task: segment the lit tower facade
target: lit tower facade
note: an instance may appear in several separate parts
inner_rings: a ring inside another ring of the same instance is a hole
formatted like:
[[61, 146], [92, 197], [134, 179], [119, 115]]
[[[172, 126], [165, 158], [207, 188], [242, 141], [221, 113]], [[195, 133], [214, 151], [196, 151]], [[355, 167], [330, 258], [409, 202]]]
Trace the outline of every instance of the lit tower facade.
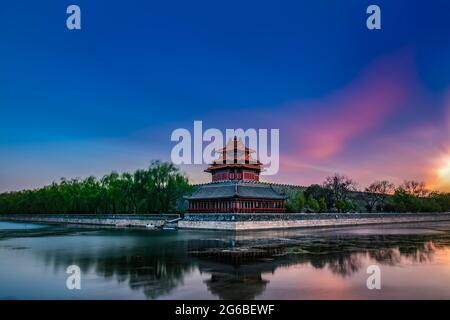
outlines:
[[259, 175], [262, 169], [262, 165], [258, 160], [254, 160], [251, 155], [255, 151], [245, 146], [243, 142], [235, 137], [234, 139], [229, 141], [225, 147], [216, 151], [216, 153], [220, 154], [219, 158], [210, 165], [205, 171], [212, 174], [212, 181], [214, 182], [230, 180], [253, 181], [259, 181]]
[[252, 157], [253, 150], [245, 146], [241, 139], [234, 138], [229, 141], [225, 147], [215, 151], [219, 154], [219, 158], [212, 163], [205, 171], [212, 175], [212, 182], [207, 184], [201, 185], [191, 196], [187, 197], [189, 204], [188, 212], [218, 213], [261, 212], [285, 212], [285, 207], [284, 202], [286, 197], [273, 188], [270, 184], [259, 182], [260, 173], [262, 170], [262, 164], [256, 159]]

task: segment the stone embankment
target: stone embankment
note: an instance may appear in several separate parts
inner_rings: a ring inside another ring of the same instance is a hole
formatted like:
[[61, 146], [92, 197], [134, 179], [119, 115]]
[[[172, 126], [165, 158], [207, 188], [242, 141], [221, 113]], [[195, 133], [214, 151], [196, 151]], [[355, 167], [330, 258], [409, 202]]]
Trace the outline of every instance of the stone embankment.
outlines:
[[312, 227], [328, 227], [350, 225], [383, 224], [419, 222], [450, 221], [450, 213], [345, 213], [341, 214], [329, 213], [312, 214], [300, 213], [286, 213], [282, 214], [274, 213], [255, 214], [245, 213], [223, 214], [212, 213], [208, 214], [186, 214], [182, 216], [177, 214], [117, 215], [96, 215], [56, 214], [18, 214], [14, 215], [6, 214], [0, 214], [0, 220], [7, 221], [17, 221], [43, 223], [76, 224], [99, 225], [126, 227], [141, 227], [160, 228], [166, 226], [191, 229], [231, 230], [235, 231], [269, 229], [278, 229]]
[[18, 214], [14, 215], [6, 214], [0, 214], [0, 220], [7, 221], [32, 222], [41, 223], [77, 224], [98, 225], [125, 227], [162, 227], [167, 223], [180, 217], [178, 214], [138, 215], [127, 215], [123, 214], [113, 215], [91, 215], [85, 214], [81, 215], [77, 214]]

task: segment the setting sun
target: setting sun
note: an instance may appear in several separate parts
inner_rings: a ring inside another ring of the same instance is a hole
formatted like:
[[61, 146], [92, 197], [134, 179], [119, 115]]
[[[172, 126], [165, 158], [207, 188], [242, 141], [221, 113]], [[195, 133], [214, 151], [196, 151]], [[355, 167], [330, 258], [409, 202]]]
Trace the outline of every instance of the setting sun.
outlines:
[[444, 164], [439, 169], [439, 176], [442, 181], [448, 183], [450, 183], [450, 157], [448, 157], [444, 160]]
[[437, 164], [435, 172], [436, 173], [435, 177], [436, 177], [435, 181], [432, 185], [437, 189], [443, 191], [450, 191], [450, 155], [449, 155], [442, 157], [438, 164]]

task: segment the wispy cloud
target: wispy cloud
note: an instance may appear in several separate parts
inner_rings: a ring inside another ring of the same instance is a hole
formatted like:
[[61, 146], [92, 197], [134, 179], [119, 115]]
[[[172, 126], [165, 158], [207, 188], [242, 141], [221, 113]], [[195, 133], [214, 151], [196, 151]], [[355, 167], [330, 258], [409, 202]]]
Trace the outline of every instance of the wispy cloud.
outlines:
[[[420, 92], [421, 84], [416, 75], [414, 61], [410, 54], [403, 52], [376, 61], [351, 83], [341, 90], [322, 99], [306, 102], [302, 101], [289, 104], [285, 107], [282, 125], [285, 148], [282, 150], [280, 174], [273, 178], [280, 182], [303, 184], [320, 183], [326, 176], [335, 172], [345, 173], [356, 179], [362, 187], [377, 179], [388, 179], [399, 184], [406, 179], [425, 180], [431, 188], [446, 190], [448, 182], [439, 181], [435, 171], [440, 159], [449, 155], [449, 119], [438, 122], [427, 119], [416, 119], [413, 126], [404, 125], [397, 122], [408, 117], [416, 100], [422, 98]], [[440, 106], [431, 110], [449, 110], [450, 103], [448, 98], [446, 107]], [[444, 113], [440, 119], [445, 119]]]
[[[290, 115], [284, 119], [284, 126], [287, 130], [289, 143], [295, 146], [292, 153], [303, 160], [318, 160], [327, 159], [338, 154], [344, 150], [346, 146], [352, 142], [354, 138], [372, 132], [383, 125], [388, 118], [405, 106], [412, 95], [415, 85], [413, 66], [411, 57], [404, 53], [381, 59], [375, 62], [364, 72], [345, 88], [327, 97], [316, 101], [292, 103], [288, 107], [285, 114]], [[299, 109], [308, 111], [299, 114]]]

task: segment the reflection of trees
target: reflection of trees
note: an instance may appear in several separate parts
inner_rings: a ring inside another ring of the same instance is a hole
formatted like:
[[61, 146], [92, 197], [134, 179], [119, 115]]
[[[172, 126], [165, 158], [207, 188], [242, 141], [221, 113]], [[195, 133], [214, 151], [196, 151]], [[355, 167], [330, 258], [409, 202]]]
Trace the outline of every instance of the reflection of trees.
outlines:
[[180, 259], [175, 255], [168, 254], [158, 255], [158, 252], [154, 252], [150, 255], [140, 256], [121, 255], [123, 256], [105, 258], [94, 261], [95, 267], [95, 272], [105, 278], [115, 278], [120, 282], [128, 281], [129, 287], [134, 290], [142, 290], [147, 298], [156, 298], [161, 295], [169, 293], [174, 288], [182, 283], [184, 274], [191, 269], [184, 259]]
[[333, 254], [325, 257], [321, 256], [311, 256], [309, 262], [314, 268], [319, 269], [327, 268], [334, 274], [339, 275], [343, 277], [349, 276], [356, 272], [361, 268], [362, 264], [361, 258], [360, 254], [352, 253], [343, 253], [341, 254]]
[[387, 244], [391, 247], [375, 249], [373, 248], [368, 252], [368, 256], [380, 264], [394, 266], [403, 262], [424, 263], [432, 261], [434, 255], [441, 245], [436, 245], [432, 239], [404, 238], [396, 242], [391, 238], [386, 240]]
[[437, 248], [433, 241], [433, 237], [417, 236], [368, 236], [363, 238], [341, 237], [327, 239], [326, 247], [319, 250], [320, 254], [316, 254], [318, 249], [307, 251], [304, 258], [309, 261], [312, 266], [319, 269], [327, 268], [335, 274], [343, 277], [352, 275], [354, 273], [358, 272], [363, 265], [363, 259], [367, 257], [382, 265], [394, 266], [405, 262], [422, 263], [431, 261]]
[[[377, 262], [384, 265], [394, 266], [399, 264], [402, 260], [402, 253], [399, 248], [380, 248], [380, 249], [368, 252], [368, 256]], [[410, 255], [404, 254], [403, 255], [404, 257], [408, 257]], [[417, 251], [416, 249], [413, 251]]]
[[56, 270], [65, 270], [69, 265], [74, 264], [78, 265], [84, 274], [92, 271], [105, 279], [114, 279], [119, 282], [128, 282], [128, 286], [133, 290], [142, 290], [147, 298], [155, 299], [162, 295], [167, 294], [183, 282], [184, 275], [195, 267], [187, 260], [186, 249], [183, 244], [175, 246], [176, 242], [162, 244], [159, 240], [153, 241], [147, 237], [134, 236], [124, 239], [124, 245], [116, 245], [117, 241], [98, 250], [87, 248], [74, 248], [70, 250], [54, 250], [46, 251], [44, 255], [45, 262]]
[[[324, 238], [306, 238], [298, 239], [287, 245], [289, 249], [287, 255], [267, 257], [263, 259], [258, 258], [253, 261], [243, 260], [242, 264], [238, 263], [239, 259], [233, 258], [227, 264], [222, 255], [212, 256], [210, 245], [202, 248], [209, 251], [207, 257], [198, 257], [198, 263], [200, 270], [211, 274], [211, 278], [205, 281], [210, 292], [222, 299], [253, 299], [264, 291], [268, 282], [262, 275], [269, 272], [273, 273], [278, 267], [303, 264], [308, 264], [317, 269], [328, 269], [334, 274], [341, 277], [347, 277], [359, 271], [364, 265], [364, 259], [370, 259], [381, 265], [394, 266], [405, 262], [424, 263], [431, 261], [436, 250], [445, 243], [436, 246], [433, 237], [419, 236], [390, 236], [344, 237], [340, 236]], [[246, 247], [251, 248], [254, 243], [261, 243], [261, 241], [241, 241], [233, 244], [233, 248], [240, 247]], [[202, 250], [197, 241], [193, 247], [197, 250]], [[224, 249], [223, 245], [214, 248], [219, 252]], [[450, 244], [449, 240], [445, 245]]]
[[[83, 235], [68, 244], [55, 246], [55, 250], [46, 248], [38, 256], [44, 258], [47, 264], [57, 270], [65, 270], [69, 264], [78, 264], [84, 273], [94, 272], [101, 277], [127, 283], [132, 290], [140, 290], [149, 298], [156, 298], [169, 293], [182, 283], [186, 273], [196, 268], [202, 273], [210, 276], [203, 282], [212, 294], [222, 299], [253, 299], [264, 293], [269, 281], [264, 278], [264, 274], [273, 273], [280, 267], [298, 265], [308, 265], [318, 269], [325, 269], [340, 277], [349, 277], [362, 269], [370, 260], [381, 265], [395, 266], [406, 262], [417, 263], [425, 263], [431, 260], [439, 248], [450, 245], [450, 239], [445, 234], [435, 235], [332, 235], [307, 235], [273, 238], [235, 236], [197, 232], [188, 233], [176, 232], [171, 234], [155, 232], [110, 232], [103, 231], [94, 238], [101, 242], [91, 246], [93, 240]], [[285, 254], [270, 254], [243, 259], [221, 255], [194, 256], [192, 252], [206, 250], [210, 252], [225, 250], [232, 251], [236, 249], [261, 247], [268, 244], [283, 244], [287, 249]]]
[[433, 241], [425, 241], [420, 248], [416, 248], [416, 250], [413, 249], [415, 248], [409, 247], [399, 248], [400, 252], [401, 250], [401, 255], [402, 255], [409, 258], [412, 262], [417, 262], [422, 263], [427, 262], [432, 260], [434, 254], [438, 249]]

